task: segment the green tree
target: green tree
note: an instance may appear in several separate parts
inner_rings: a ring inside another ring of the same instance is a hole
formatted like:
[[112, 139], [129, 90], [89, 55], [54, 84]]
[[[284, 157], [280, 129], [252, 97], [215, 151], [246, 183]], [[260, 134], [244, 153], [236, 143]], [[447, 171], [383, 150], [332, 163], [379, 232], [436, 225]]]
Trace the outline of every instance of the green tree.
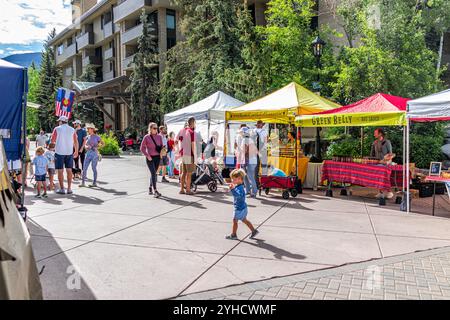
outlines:
[[[103, 114], [93, 102], [83, 102], [75, 106], [73, 110], [73, 118], [80, 120], [84, 123], [93, 123], [99, 128], [104, 128], [104, 119]], [[95, 82], [96, 78], [96, 70], [92, 65], [88, 65], [84, 68], [83, 72], [78, 79], [78, 81], [85, 82]]]
[[45, 130], [50, 131], [55, 123], [54, 115], [56, 94], [57, 90], [61, 85], [62, 80], [60, 70], [56, 67], [55, 58], [55, 53], [53, 48], [49, 43], [56, 35], [56, 31], [54, 28], [50, 33], [47, 40], [44, 44], [44, 49], [42, 53], [42, 59], [39, 73], [40, 85], [36, 93], [36, 103], [41, 105], [39, 112], [39, 120], [41, 125]]
[[[37, 103], [37, 95], [40, 84], [39, 72], [36, 67], [33, 63], [28, 70], [28, 74], [29, 90], [27, 100], [28, 98], [28, 102]], [[31, 107], [27, 107], [26, 113], [26, 117], [27, 127], [30, 131], [36, 132], [40, 129], [39, 114], [39, 110]]]
[[[239, 16], [243, 11], [243, 4], [241, 0], [231, 0], [227, 1], [215, 0], [176, 0], [183, 13], [181, 28], [186, 37], [185, 41], [180, 42], [167, 54], [166, 69], [161, 80], [161, 106], [165, 113], [202, 99], [216, 91], [221, 90], [233, 95], [238, 90], [230, 78], [230, 71], [236, 71], [236, 67], [243, 65], [242, 50], [243, 46], [241, 28], [249, 26], [248, 22], [249, 16], [243, 14]], [[242, 19], [248, 19], [244, 23]], [[248, 91], [244, 87], [243, 92]]]
[[131, 94], [131, 104], [132, 126], [137, 129], [140, 134], [144, 133], [150, 121], [159, 122], [161, 116], [160, 112], [158, 94], [158, 67], [157, 44], [154, 37], [151, 33], [151, 27], [148, 16], [143, 9], [140, 20], [143, 26], [142, 34], [138, 40], [138, 50], [133, 59], [134, 67], [131, 76], [131, 83], [128, 90]]

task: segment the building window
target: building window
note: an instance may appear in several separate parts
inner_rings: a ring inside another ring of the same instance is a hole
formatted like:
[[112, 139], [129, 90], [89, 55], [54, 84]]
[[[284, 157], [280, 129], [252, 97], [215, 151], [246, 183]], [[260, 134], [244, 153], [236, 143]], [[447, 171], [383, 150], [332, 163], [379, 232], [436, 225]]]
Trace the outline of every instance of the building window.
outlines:
[[167, 38], [167, 48], [168, 50], [175, 46], [176, 44], [176, 15], [175, 11], [171, 10], [167, 10], [166, 13], [166, 18]]
[[62, 43], [60, 46], [58, 46], [57, 50], [58, 56], [62, 55], [64, 51], [64, 47]]
[[101, 15], [101, 30], [105, 29], [104, 28], [105, 20], [105, 16], [103, 15]]

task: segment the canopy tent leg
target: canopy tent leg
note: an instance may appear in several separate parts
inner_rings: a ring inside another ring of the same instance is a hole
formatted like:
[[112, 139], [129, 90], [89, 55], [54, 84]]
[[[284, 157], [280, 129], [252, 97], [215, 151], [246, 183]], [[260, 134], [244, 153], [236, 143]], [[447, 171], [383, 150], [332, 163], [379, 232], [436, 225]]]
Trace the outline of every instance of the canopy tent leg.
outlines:
[[22, 176], [21, 197], [21, 201], [20, 206], [22, 215], [25, 210], [24, 206], [25, 194], [26, 172], [26, 165], [27, 167], [26, 158], [26, 142], [27, 138], [26, 113], [27, 104], [28, 86], [28, 69], [24, 67], [23, 86], [24, 90], [22, 104], [22, 146], [23, 144], [22, 153]]
[[406, 142], [405, 140], [406, 146], [406, 197], [406, 213], [410, 213], [411, 208], [410, 207], [410, 185], [409, 180], [410, 182], [410, 169], [409, 171], [410, 165], [410, 120], [407, 116], [406, 135]]

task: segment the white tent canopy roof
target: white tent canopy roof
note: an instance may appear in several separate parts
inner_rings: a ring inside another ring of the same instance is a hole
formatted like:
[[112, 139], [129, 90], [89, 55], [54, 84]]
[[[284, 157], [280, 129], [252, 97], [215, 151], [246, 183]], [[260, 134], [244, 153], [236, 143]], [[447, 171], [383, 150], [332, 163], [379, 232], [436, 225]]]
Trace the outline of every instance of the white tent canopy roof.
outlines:
[[410, 119], [414, 121], [441, 121], [450, 120], [450, 89], [444, 91], [427, 96], [414, 100], [408, 101], [408, 110], [407, 114]]
[[194, 117], [198, 120], [207, 120], [214, 119], [223, 120], [225, 116], [225, 111], [244, 105], [244, 103], [220, 91], [218, 91], [210, 96], [189, 106], [165, 115], [164, 119], [167, 124], [179, 122], [185, 122], [190, 117]]

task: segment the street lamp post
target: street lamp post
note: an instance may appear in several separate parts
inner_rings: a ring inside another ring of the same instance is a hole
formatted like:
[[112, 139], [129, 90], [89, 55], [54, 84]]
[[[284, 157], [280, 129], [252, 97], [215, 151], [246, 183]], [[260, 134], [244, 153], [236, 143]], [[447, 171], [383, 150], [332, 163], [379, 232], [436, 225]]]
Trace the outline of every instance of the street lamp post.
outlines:
[[[320, 88], [321, 90], [320, 81], [320, 73], [321, 65], [320, 61], [323, 53], [323, 49], [326, 44], [318, 35], [313, 41], [311, 45], [312, 45], [313, 54], [316, 59], [317, 73], [317, 80], [315, 84], [314, 85], [314, 89], [316, 89], [320, 95]], [[321, 128], [319, 127], [318, 126], [316, 133], [315, 155], [318, 161], [322, 160], [320, 144], [321, 144], [320, 135]]]

